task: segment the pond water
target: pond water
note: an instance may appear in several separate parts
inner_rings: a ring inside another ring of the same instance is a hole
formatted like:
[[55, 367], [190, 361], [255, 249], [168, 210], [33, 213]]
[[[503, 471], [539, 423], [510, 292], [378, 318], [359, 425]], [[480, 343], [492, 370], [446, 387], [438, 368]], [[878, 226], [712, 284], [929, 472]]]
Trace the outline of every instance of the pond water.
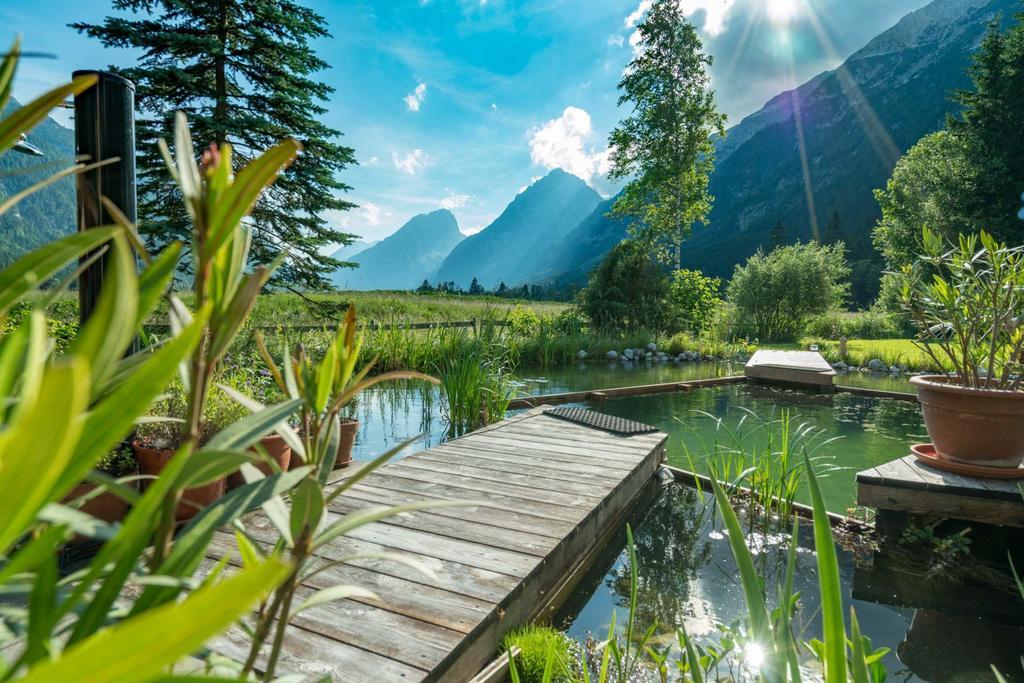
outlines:
[[[747, 447], [764, 443], [766, 430], [753, 430], [754, 415], [762, 420], [779, 419], [783, 410], [788, 411], [793, 430], [804, 424], [816, 427], [821, 469], [831, 469], [821, 481], [829, 509], [842, 512], [853, 504], [855, 472], [906, 454], [909, 444], [925, 439], [919, 408], [915, 403], [842, 394], [821, 395], [740, 384], [669, 394], [613, 399], [588, 406], [597, 410], [652, 424], [669, 434], [668, 462], [691, 470], [687, 450], [696, 454], [715, 441], [716, 423], [704, 413], [723, 419], [723, 430], [734, 430], [742, 421]], [[423, 382], [402, 382], [376, 386], [359, 397], [349, 412], [361, 421], [354, 454], [356, 460], [368, 460], [411, 439], [398, 457], [429, 448], [443, 441], [447, 433], [439, 390]], [[652, 364], [631, 365], [602, 363], [547, 369], [523, 369], [519, 373], [518, 395], [534, 395], [718, 377], [742, 373], [739, 364], [722, 363]], [[870, 388], [909, 391], [910, 385], [903, 379], [853, 373], [840, 381]], [[806, 500], [802, 491], [797, 500]]]
[[[638, 563], [638, 602], [636, 620], [641, 631], [657, 621], [656, 643], [663, 646], [675, 643], [675, 629], [682, 624], [697, 642], [718, 641], [717, 624], [731, 624], [747, 613], [730, 546], [714, 507], [701, 501], [693, 488], [679, 484], [668, 484], [648, 508], [636, 511], [631, 520]], [[862, 629], [875, 646], [893, 648], [885, 660], [891, 681], [993, 681], [989, 664], [997, 664], [1010, 680], [1020, 680], [1023, 671], [1017, 659], [1024, 650], [1024, 627], [984, 615], [896, 606], [852, 597], [876, 560], [865, 548], [857, 551], [838, 548], [845, 611], [854, 606]], [[629, 570], [624, 531], [619, 533], [553, 621], [578, 640], [606, 638], [613, 611], [618, 625], [627, 622], [629, 598]], [[800, 593], [799, 608], [794, 621], [794, 632], [800, 642], [821, 636], [820, 605], [812, 530], [805, 524], [800, 533], [794, 589]], [[748, 545], [754, 549], [758, 572], [765, 578], [770, 596], [782, 580], [790, 538], [780, 535], [748, 536]], [[967, 601], [971, 595], [966, 588], [956, 588]], [[898, 595], [888, 602], [900, 603]]]

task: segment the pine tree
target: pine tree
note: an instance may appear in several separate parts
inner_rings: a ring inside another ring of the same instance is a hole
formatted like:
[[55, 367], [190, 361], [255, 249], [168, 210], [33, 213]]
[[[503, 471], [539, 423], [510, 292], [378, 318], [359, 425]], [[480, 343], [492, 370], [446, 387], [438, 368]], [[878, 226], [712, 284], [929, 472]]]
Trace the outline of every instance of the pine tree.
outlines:
[[787, 245], [789, 242], [789, 235], [788, 230], [781, 220], [778, 220], [771, 230], [769, 236], [769, 245], [770, 249], [775, 249], [779, 247]]
[[425, 278], [421, 284], [417, 289], [417, 293], [429, 293], [433, 291], [433, 288], [430, 283], [428, 279]]
[[153, 247], [188, 236], [189, 222], [155, 144], [161, 138], [171, 140], [174, 114], [180, 110], [187, 114], [197, 150], [213, 144], [231, 143], [237, 166], [289, 136], [301, 141], [305, 150], [260, 201], [250, 216], [253, 229], [252, 259], [265, 264], [285, 252], [287, 257], [275, 276], [279, 283], [302, 288], [328, 287], [325, 277], [342, 263], [321, 253], [321, 248], [330, 244], [349, 244], [355, 238], [332, 227], [324, 217], [327, 211], [346, 210], [355, 206], [338, 195], [350, 188], [338, 179], [338, 173], [355, 162], [353, 150], [336, 142], [340, 133], [317, 120], [327, 112], [322, 104], [333, 90], [313, 76], [329, 66], [309, 48], [308, 41], [328, 36], [322, 16], [290, 0], [114, 0], [113, 9], [128, 16], [107, 17], [102, 24], [75, 23], [70, 26], [100, 41], [105, 47], [132, 48], [142, 53], [135, 67], [111, 68], [135, 83], [138, 114], [136, 130], [140, 228]]
[[496, 295], [500, 297], [504, 297], [508, 295], [508, 288], [505, 282], [501, 281], [496, 291]]
[[614, 216], [636, 218], [631, 229], [634, 236], [655, 247], [661, 257], [680, 263], [682, 241], [688, 236], [694, 222], [705, 222], [713, 200], [708, 191], [708, 180], [714, 164], [714, 136], [724, 136], [725, 116], [717, 111], [707, 71], [713, 59], [702, 52], [702, 45], [695, 28], [686, 18], [678, 0], [654, 0], [645, 19], [638, 27], [639, 37], [638, 54], [628, 66], [618, 86], [621, 93], [618, 105], [629, 104], [632, 112], [612, 131], [609, 141], [612, 179], [631, 178], [613, 206]]
[[974, 56], [969, 71], [973, 89], [956, 92], [953, 98], [962, 108], [960, 114], [947, 120], [947, 128], [967, 145], [968, 157], [978, 179], [977, 186], [966, 199], [975, 229], [984, 229], [1011, 243], [1020, 243], [1022, 226], [1017, 214], [1024, 185], [1024, 74], [1024, 14], [1018, 14], [1014, 24], [1005, 32], [1001, 32], [998, 18], [991, 23], [987, 34]]
[[471, 282], [468, 293], [471, 295], [479, 295], [484, 294], [486, 290], [484, 288], [478, 281], [478, 280], [475, 276]]

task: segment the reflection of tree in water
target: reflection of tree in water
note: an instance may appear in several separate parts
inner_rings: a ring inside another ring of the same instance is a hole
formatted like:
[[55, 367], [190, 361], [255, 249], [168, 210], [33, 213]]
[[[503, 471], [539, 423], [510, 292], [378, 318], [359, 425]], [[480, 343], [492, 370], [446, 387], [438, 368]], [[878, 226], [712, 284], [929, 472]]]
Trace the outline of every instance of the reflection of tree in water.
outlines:
[[[643, 630], [656, 621], [661, 625], [660, 630], [673, 629], [683, 621], [684, 609], [689, 600], [690, 583], [710, 557], [711, 545], [702, 532], [706, 516], [714, 511], [699, 500], [695, 490], [685, 486], [671, 486], [665, 488], [639, 527], [633, 530], [638, 566], [638, 602], [636, 620], [639, 629]], [[628, 608], [630, 592], [630, 573], [627, 560], [613, 568], [606, 581], [619, 605]]]
[[925, 431], [919, 405], [915, 402], [890, 400], [878, 400], [873, 402], [868, 413], [863, 422], [865, 430], [905, 442], [908, 435], [924, 435]]

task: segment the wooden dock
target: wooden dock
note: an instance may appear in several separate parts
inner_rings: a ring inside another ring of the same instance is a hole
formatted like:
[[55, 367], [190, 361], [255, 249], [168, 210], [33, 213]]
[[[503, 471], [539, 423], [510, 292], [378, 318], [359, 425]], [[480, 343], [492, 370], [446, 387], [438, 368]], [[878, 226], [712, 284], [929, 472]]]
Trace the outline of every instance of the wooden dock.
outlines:
[[[542, 414], [543, 406], [380, 468], [340, 497], [330, 508], [334, 516], [365, 508], [421, 500], [484, 500], [485, 504], [420, 511], [362, 527], [324, 547], [319, 554], [325, 561], [342, 560], [341, 565], [319, 574], [305, 592], [342, 583], [355, 583], [373, 590], [381, 600], [355, 599], [322, 605], [303, 613], [293, 622], [278, 669], [278, 675], [328, 676], [337, 681], [466, 681], [494, 657], [503, 634], [540, 614], [565, 587], [566, 578], [575, 574], [645, 490], [664, 455], [667, 436], [660, 432], [623, 437]], [[343, 561], [349, 555], [384, 551], [411, 554], [434, 570], [436, 582], [404, 564], [379, 560]], [[214, 640], [209, 649], [237, 661], [245, 658], [250, 640], [240, 628]], [[244, 519], [248, 531], [269, 548], [278, 534], [261, 512]], [[208, 554], [211, 562], [227, 554], [237, 563], [233, 535], [220, 531]]]
[[879, 512], [879, 530], [886, 526], [885, 516], [898, 512], [901, 516], [918, 515], [934, 518], [950, 518], [1001, 526], [1024, 527], [1024, 497], [1020, 489], [1021, 481], [967, 477], [921, 464], [913, 454], [858, 473], [856, 481], [858, 488], [857, 501], [859, 505], [876, 508]]
[[763, 349], [755, 352], [744, 367], [744, 375], [751, 380], [771, 384], [792, 385], [818, 389], [820, 391], [832, 391], [836, 372], [818, 351], [796, 351]]

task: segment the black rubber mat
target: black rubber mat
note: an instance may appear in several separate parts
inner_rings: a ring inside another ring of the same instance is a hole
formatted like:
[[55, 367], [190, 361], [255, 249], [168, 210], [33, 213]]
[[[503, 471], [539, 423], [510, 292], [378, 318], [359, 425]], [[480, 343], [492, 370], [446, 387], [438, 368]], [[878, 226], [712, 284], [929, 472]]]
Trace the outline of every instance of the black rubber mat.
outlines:
[[642, 423], [604, 414], [581, 408], [553, 408], [544, 411], [544, 414], [612, 433], [625, 436], [656, 432], [659, 428]]

